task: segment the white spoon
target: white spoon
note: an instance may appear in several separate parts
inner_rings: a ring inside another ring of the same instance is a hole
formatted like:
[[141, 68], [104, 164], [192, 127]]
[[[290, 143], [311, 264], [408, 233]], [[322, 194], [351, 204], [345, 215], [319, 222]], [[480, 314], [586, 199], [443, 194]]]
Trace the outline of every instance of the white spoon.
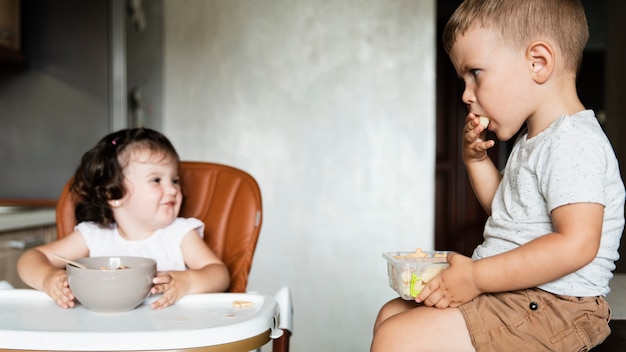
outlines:
[[89, 269], [84, 265], [82, 264], [72, 260], [68, 259], [56, 254], [53, 254], [54, 257], [64, 262], [74, 266], [77, 267], [84, 269]]

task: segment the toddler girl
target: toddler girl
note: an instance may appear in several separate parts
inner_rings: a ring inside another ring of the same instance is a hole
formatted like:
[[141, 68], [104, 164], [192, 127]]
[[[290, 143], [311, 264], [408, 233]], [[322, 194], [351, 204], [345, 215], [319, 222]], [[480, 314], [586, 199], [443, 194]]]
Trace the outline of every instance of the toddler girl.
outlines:
[[144, 127], [118, 131], [105, 136], [95, 147], [85, 153], [75, 174], [70, 189], [76, 202], [75, 215], [78, 223], [74, 232], [59, 240], [26, 251], [18, 260], [18, 273], [24, 282], [34, 288], [45, 292], [60, 306], [64, 308], [74, 307], [74, 297], [70, 289], [65, 269], [65, 263], [55, 258], [54, 254], [73, 259], [90, 256], [137, 256], [153, 258], [157, 261], [157, 273], [151, 293], [163, 295], [151, 304], [154, 309], [164, 308], [174, 303], [186, 294], [225, 291], [229, 285], [228, 269], [203, 240], [204, 225], [199, 219], [178, 217], [183, 198], [179, 181], [178, 169], [179, 157], [169, 140], [159, 132]]

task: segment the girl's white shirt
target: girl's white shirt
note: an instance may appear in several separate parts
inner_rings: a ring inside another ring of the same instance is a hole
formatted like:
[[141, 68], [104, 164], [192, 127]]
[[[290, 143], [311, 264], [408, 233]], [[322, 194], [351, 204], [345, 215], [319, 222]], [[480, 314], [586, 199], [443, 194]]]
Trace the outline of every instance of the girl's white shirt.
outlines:
[[134, 241], [128, 240], [121, 236], [116, 225], [109, 227], [102, 227], [92, 222], [82, 222], [74, 228], [81, 233], [89, 250], [89, 256], [135, 256], [151, 258], [157, 261], [157, 271], [179, 271], [187, 269], [184, 260], [181, 248], [182, 239], [191, 231], [195, 229], [202, 238], [204, 233], [204, 223], [197, 218], [177, 218], [172, 224], [156, 231], [146, 239]]

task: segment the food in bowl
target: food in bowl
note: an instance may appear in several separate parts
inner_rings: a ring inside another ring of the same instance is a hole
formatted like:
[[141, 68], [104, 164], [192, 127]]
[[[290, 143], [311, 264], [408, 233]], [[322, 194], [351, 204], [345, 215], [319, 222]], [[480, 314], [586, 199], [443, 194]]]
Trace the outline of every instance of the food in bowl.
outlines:
[[119, 257], [91, 257], [76, 259], [78, 263], [85, 265], [88, 269], [82, 269], [67, 263], [66, 267], [70, 288], [77, 300], [91, 311], [102, 313], [116, 313], [130, 311], [139, 306], [148, 296], [153, 285], [152, 281], [156, 274], [156, 261], [149, 258], [123, 256]]
[[389, 286], [393, 289], [405, 300], [414, 300], [424, 288], [427, 282], [449, 266], [447, 262], [447, 251], [423, 251], [419, 248], [414, 252], [391, 252], [383, 253], [383, 257], [387, 260], [389, 282]]

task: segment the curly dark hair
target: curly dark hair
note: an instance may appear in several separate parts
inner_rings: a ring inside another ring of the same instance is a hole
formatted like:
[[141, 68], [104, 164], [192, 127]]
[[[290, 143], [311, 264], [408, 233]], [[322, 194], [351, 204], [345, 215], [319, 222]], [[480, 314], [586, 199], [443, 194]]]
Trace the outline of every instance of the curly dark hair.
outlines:
[[132, 152], [147, 150], [154, 153], [161, 153], [165, 158], [170, 157], [179, 162], [179, 156], [172, 144], [162, 133], [146, 128], [132, 128], [114, 132], [104, 137], [91, 149], [82, 156], [80, 164], [76, 171], [70, 187], [75, 203], [75, 215], [77, 223], [85, 221], [91, 221], [103, 226], [109, 226], [115, 223], [108, 201], [122, 198], [125, 194], [123, 169], [127, 166]]

